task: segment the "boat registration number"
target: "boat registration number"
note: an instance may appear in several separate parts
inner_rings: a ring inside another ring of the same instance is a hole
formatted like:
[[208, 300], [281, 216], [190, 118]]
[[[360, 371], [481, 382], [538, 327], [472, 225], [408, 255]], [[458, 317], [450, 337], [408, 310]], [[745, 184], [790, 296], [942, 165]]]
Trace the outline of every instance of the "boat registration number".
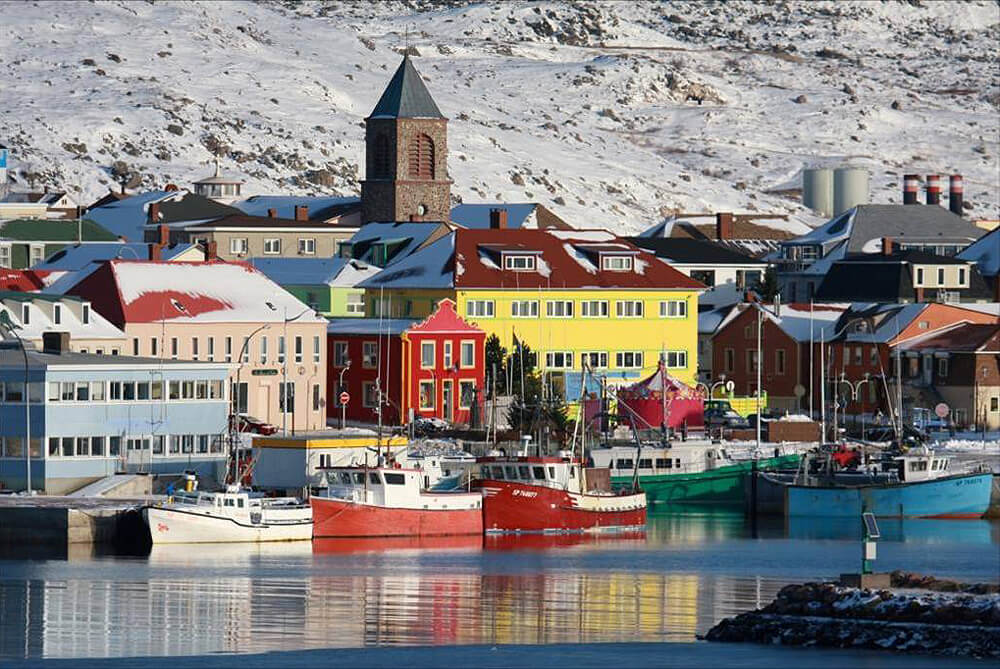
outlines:
[[515, 489], [512, 493], [512, 496], [518, 496], [522, 497], [531, 498], [537, 497], [538, 492], [534, 491], [528, 491], [519, 489]]

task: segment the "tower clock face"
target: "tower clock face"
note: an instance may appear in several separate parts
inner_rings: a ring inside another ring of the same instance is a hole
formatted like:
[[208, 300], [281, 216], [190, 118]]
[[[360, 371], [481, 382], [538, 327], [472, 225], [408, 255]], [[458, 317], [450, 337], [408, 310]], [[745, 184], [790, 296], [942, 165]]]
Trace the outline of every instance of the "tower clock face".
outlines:
[[420, 204], [417, 208], [417, 214], [421, 216], [425, 215], [427, 212], [427, 208], [424, 204]]

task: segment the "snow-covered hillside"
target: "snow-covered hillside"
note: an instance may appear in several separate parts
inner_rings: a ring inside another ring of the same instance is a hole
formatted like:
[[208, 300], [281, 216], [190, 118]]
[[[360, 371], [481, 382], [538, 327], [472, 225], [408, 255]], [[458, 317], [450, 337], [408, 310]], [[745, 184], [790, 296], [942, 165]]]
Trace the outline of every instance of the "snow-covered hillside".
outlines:
[[171, 182], [184, 186], [209, 171], [214, 150], [222, 150], [224, 170], [246, 176], [246, 193], [357, 193], [362, 158], [363, 122], [393, 72], [407, 40], [420, 56], [415, 60], [439, 106], [449, 118], [450, 169], [455, 195], [465, 201], [540, 201], [574, 224], [634, 232], [673, 211], [752, 211], [793, 213], [790, 230], [818, 222], [791, 197], [770, 192], [796, 186], [803, 165], [858, 164], [872, 169], [873, 202], [899, 202], [902, 173], [963, 173], [973, 216], [997, 218], [999, 209], [1000, 11], [996, 2], [912, 2], [705, 3], [403, 2], [290, 2], [257, 4], [237, 2], [0, 2], [1, 143], [10, 147], [19, 179], [34, 173], [36, 186], [81, 188], [87, 203], [114, 184], [109, 171], [120, 160], [149, 188]]

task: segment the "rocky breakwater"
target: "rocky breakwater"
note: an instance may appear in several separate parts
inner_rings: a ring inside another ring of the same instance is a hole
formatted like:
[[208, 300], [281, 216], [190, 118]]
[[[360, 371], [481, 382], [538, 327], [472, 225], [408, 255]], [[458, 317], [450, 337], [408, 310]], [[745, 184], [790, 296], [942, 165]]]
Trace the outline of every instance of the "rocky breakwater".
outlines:
[[[747, 642], [776, 645], [879, 649], [913, 653], [990, 658], [1000, 657], [1000, 599], [995, 586], [971, 586], [956, 584], [955, 588], [970, 591], [936, 592], [912, 590], [877, 590], [848, 588], [829, 583], [808, 583], [786, 586], [767, 607], [723, 620], [709, 631], [705, 638], [710, 641]], [[914, 584], [927, 577], [906, 574]]]

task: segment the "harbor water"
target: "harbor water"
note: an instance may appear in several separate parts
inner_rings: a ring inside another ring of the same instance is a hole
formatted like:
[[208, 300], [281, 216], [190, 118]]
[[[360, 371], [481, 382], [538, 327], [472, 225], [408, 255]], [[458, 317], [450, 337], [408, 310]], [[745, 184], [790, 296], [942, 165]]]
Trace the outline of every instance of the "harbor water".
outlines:
[[[287, 662], [312, 649], [418, 646], [437, 646], [439, 654], [423, 649], [426, 665], [444, 663], [456, 647], [529, 647], [527, 654], [543, 652], [536, 644], [569, 644], [588, 657], [615, 660], [617, 644], [674, 644], [691, 663], [710, 658], [713, 663], [756, 657], [762, 662], [775, 653], [793, 653], [792, 649], [715, 646], [697, 639], [720, 619], [766, 604], [787, 583], [829, 578], [859, 568], [861, 532], [857, 522], [835, 519], [765, 519], [752, 528], [740, 511], [710, 510], [651, 514], [646, 534], [444, 538], [439, 540], [332, 540], [272, 545], [160, 546], [147, 555], [94, 554], [90, 548], [66, 555], [6, 553], [0, 562], [0, 663], [46, 659], [211, 656], [216, 664], [224, 653], [288, 653]], [[902, 569], [971, 581], [999, 580], [1000, 521], [911, 520], [884, 520], [877, 569]], [[670, 646], [637, 646], [641, 651]]]

